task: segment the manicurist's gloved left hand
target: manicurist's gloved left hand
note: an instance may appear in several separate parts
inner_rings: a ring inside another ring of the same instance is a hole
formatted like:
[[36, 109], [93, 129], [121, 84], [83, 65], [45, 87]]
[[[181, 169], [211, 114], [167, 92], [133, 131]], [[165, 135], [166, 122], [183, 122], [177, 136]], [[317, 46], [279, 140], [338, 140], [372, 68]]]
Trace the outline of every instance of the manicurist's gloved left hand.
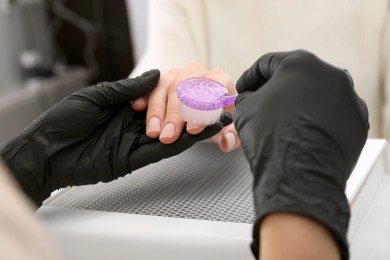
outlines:
[[190, 135], [183, 131], [179, 139], [170, 145], [164, 145], [157, 139], [148, 138], [145, 134], [145, 120], [146, 112], [137, 112], [132, 109], [129, 102], [145, 95], [153, 89], [159, 80], [160, 74], [158, 70], [152, 70], [135, 79], [126, 79], [115, 82], [108, 82], [85, 88], [67, 97], [44, 113], [29, 126], [18, 136], [7, 143], [0, 150], [1, 155], [25, 192], [38, 206], [56, 189], [72, 185], [94, 184], [101, 181], [108, 182], [146, 165], [180, 153], [198, 141], [209, 138], [217, 133], [226, 125], [233, 121], [228, 114], [223, 114], [220, 122], [207, 128], [202, 132], [196, 135]]

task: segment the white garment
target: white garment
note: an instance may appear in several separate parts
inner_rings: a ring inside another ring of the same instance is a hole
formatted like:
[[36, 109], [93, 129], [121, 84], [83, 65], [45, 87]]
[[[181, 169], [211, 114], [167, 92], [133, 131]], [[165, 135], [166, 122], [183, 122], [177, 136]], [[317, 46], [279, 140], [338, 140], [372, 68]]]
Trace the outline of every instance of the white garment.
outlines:
[[268, 52], [279, 51], [289, 51], [297, 49], [305, 49], [334, 65], [348, 70], [354, 79], [356, 91], [368, 104], [370, 115], [370, 137], [386, 137], [390, 141], [390, 107], [386, 100], [390, 95], [390, 2], [386, 0], [343, 0], [305, 0], [291, 1], [275, 0], [271, 1], [251, 0], [240, 1], [236, 0], [151, 0], [150, 5], [148, 43], [146, 53], [132, 73], [132, 77], [152, 68], [159, 68], [163, 71], [183, 66], [191, 61], [197, 61], [210, 69], [221, 69], [227, 72], [234, 81], [262, 55]]
[[32, 205], [21, 192], [20, 188], [12, 178], [2, 161], [0, 159], [0, 246], [0, 260], [10, 259], [15, 260], [52, 260], [61, 259], [48, 239], [39, 222], [33, 214], [33, 210]]

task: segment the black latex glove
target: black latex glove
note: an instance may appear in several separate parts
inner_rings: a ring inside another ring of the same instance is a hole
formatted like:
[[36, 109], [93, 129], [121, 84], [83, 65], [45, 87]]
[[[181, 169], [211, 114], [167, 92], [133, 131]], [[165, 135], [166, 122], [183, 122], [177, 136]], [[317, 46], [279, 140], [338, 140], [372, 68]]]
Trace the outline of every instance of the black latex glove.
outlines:
[[324, 62], [312, 54], [304, 51], [282, 53], [269, 53], [262, 57], [240, 77], [237, 83], [238, 96], [234, 118], [235, 125], [242, 143], [243, 150], [249, 162], [254, 175], [254, 193], [256, 217], [252, 247], [254, 253], [258, 258], [259, 232], [259, 224], [262, 218], [269, 213], [278, 211], [291, 212], [310, 217], [324, 224], [331, 232], [339, 246], [343, 259], [348, 259], [348, 246], [346, 240], [346, 234], [350, 215], [348, 203], [344, 193], [346, 182], [356, 163], [366, 140], [369, 127], [367, 106], [355, 93], [352, 80], [347, 72]]
[[1, 148], [0, 153], [27, 195], [39, 206], [45, 198], [49, 197], [51, 192], [59, 188], [74, 185], [94, 184], [101, 181], [108, 182], [146, 165], [177, 154], [192, 146], [196, 142], [210, 137], [216, 134], [226, 125], [232, 122], [230, 115], [224, 113], [220, 122], [207, 128], [198, 135], [189, 135], [185, 131], [175, 143], [168, 145], [161, 144], [158, 139], [150, 139], [145, 134], [145, 120], [146, 112], [136, 112], [132, 110], [129, 102], [144, 95], [153, 89], [158, 82], [160, 74], [158, 70], [152, 70], [135, 79], [125, 79], [117, 82], [103, 83], [80, 90], [67, 97], [44, 113], [18, 136]]

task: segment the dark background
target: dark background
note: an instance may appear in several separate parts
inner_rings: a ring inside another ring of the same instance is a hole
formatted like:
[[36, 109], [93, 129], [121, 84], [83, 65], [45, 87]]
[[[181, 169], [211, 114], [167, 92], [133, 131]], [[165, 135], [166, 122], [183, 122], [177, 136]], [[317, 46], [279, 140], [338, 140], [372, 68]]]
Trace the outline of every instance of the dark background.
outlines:
[[[89, 21], [95, 31], [90, 33], [96, 46], [93, 50], [99, 72], [91, 77], [91, 83], [95, 83], [103, 81], [111, 81], [120, 79], [128, 76], [134, 66], [134, 62], [131, 43], [130, 29], [128, 23], [128, 17], [125, 0], [68, 0], [63, 3], [65, 7], [69, 8], [73, 12]], [[59, 25], [53, 35], [56, 53], [59, 58], [68, 65], [80, 65], [89, 66], [84, 59], [83, 55], [87, 42], [87, 38], [86, 33], [69, 22], [62, 18], [53, 11], [53, 2], [48, 2], [49, 17]]]

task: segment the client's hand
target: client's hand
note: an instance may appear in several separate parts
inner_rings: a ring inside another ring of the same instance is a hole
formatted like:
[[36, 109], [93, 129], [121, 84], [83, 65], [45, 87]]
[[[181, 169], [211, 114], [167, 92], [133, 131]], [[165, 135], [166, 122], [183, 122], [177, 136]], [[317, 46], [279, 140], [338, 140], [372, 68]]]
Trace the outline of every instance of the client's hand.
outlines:
[[[234, 121], [242, 142], [242, 146], [254, 175], [254, 195], [257, 220], [254, 229], [253, 251], [258, 254], [259, 236], [259, 223], [266, 217], [275, 212], [292, 213], [307, 217], [325, 226], [325, 230], [330, 232], [338, 246], [343, 259], [348, 259], [348, 249], [346, 238], [349, 216], [348, 202], [344, 193], [346, 182], [358, 159], [367, 137], [368, 127], [368, 113], [366, 105], [355, 92], [352, 80], [348, 73], [321, 60], [312, 54], [304, 51], [282, 53], [271, 53], [262, 57], [240, 77], [237, 83], [238, 96], [236, 102]], [[262, 233], [261, 240], [265, 239]]]
[[[159, 138], [162, 143], [166, 144], [170, 144], [176, 141], [180, 134], [183, 128], [186, 128], [188, 133], [193, 134], [197, 134], [203, 131], [206, 126], [200, 125], [194, 125], [186, 124], [181, 118], [179, 114], [179, 100], [176, 95], [176, 88], [179, 82], [189, 77], [207, 77], [216, 80], [225, 86], [230, 94], [236, 94], [236, 90], [232, 81], [226, 73], [220, 70], [207, 70], [200, 64], [194, 62], [189, 64], [182, 69], [178, 69], [172, 70], [162, 75], [156, 89], [149, 96], [145, 96], [139, 99], [135, 100], [132, 104], [133, 109], [139, 111], [144, 110], [148, 105], [147, 115], [146, 132], [149, 137], [154, 138]], [[223, 129], [219, 134], [213, 137], [214, 142], [218, 143], [221, 150], [227, 152], [235, 149], [241, 145], [233, 123]], [[234, 114], [234, 106], [232, 105], [225, 108], [230, 114]]]
[[80, 90], [67, 97], [44, 113], [29, 126], [18, 136], [10, 141], [0, 149], [0, 153], [27, 195], [38, 205], [56, 189], [72, 185], [94, 184], [101, 181], [108, 182], [146, 165], [180, 153], [198, 141], [208, 138], [216, 134], [226, 125], [232, 122], [231, 117], [225, 113], [220, 122], [207, 128], [197, 135], [190, 135], [184, 131], [178, 132], [176, 142], [170, 145], [166, 145], [145, 135], [145, 112], [136, 112], [127, 104], [131, 101], [143, 96], [154, 89], [159, 79], [159, 70], [152, 70], [135, 79], [127, 79], [115, 82], [106, 82]]

